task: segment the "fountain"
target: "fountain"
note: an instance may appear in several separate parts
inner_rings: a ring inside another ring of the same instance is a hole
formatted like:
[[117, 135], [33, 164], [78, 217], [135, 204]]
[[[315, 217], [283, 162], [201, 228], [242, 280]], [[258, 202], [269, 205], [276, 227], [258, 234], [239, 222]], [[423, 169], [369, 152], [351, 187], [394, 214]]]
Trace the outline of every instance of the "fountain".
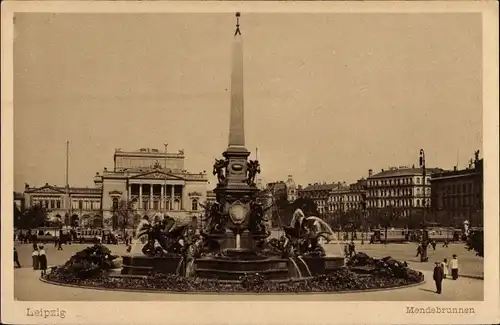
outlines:
[[[374, 278], [359, 277], [346, 268], [343, 256], [327, 256], [320, 239], [336, 237], [331, 228], [320, 218], [313, 216], [306, 217], [301, 209], [296, 209], [289, 227], [283, 225], [284, 237], [269, 239], [270, 234], [267, 217], [269, 206], [264, 207], [263, 201], [255, 182], [256, 175], [261, 172], [259, 160], [248, 160], [250, 153], [245, 146], [243, 94], [242, 44], [238, 13], [233, 45], [233, 61], [231, 81], [231, 104], [228, 148], [222, 153], [223, 158], [214, 160], [213, 174], [217, 176], [216, 201], [205, 206], [204, 227], [197, 235], [191, 224], [178, 225], [173, 218], [166, 216], [162, 219], [150, 221], [145, 217], [139, 224], [130, 254], [124, 256], [121, 270], [118, 274], [110, 269], [107, 260], [112, 258], [104, 246], [92, 248], [100, 254], [92, 261], [84, 262], [84, 267], [93, 270], [99, 269], [101, 264], [109, 267], [93, 280], [94, 286], [113, 288], [158, 289], [180, 291], [248, 291], [287, 292], [310, 291], [332, 291], [353, 289], [363, 289], [380, 286], [383, 281], [387, 281], [388, 286], [401, 285], [423, 281], [423, 276], [403, 267], [396, 261], [378, 263], [363, 256], [357, 263], [371, 263]], [[90, 280], [79, 277], [83, 265], [76, 258], [47, 275], [43, 280], [55, 283], [68, 283], [87, 286]], [[147, 237], [146, 243], [138, 253], [139, 239]], [[393, 271], [398, 273], [399, 278], [391, 278]]]

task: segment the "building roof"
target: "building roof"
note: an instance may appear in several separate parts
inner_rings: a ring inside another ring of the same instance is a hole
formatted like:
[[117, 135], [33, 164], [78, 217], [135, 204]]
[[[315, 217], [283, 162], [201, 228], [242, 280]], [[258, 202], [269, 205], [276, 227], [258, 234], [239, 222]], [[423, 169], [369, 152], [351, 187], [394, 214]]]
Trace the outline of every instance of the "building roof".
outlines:
[[[30, 187], [27, 184], [25, 188], [25, 193], [41, 193], [52, 194], [66, 194], [66, 187], [54, 186], [47, 183], [40, 187]], [[69, 187], [70, 194], [83, 194], [100, 195], [102, 192], [102, 188], [77, 187]]]
[[434, 181], [444, 179], [456, 178], [474, 176], [481, 174], [482, 170], [482, 158], [480, 161], [476, 162], [476, 166], [472, 168], [468, 168], [460, 170], [447, 171], [443, 171], [436, 173], [435, 173], [431, 176], [431, 180]]
[[15, 192], [14, 190], [14, 200], [20, 200], [24, 199], [24, 197], [22, 193], [18, 192]]
[[318, 183], [314, 184], [310, 184], [307, 186], [301, 189], [301, 191], [330, 191], [332, 190], [341, 188], [341, 184], [340, 186], [339, 183], [331, 183], [327, 184], [323, 183]]
[[[369, 179], [380, 178], [399, 177], [410, 176], [415, 176], [422, 175], [422, 168], [392, 168], [388, 170], [384, 170], [381, 172], [371, 176], [367, 178]], [[426, 174], [430, 176], [431, 175], [438, 172], [442, 171], [442, 169], [436, 168], [426, 168]]]

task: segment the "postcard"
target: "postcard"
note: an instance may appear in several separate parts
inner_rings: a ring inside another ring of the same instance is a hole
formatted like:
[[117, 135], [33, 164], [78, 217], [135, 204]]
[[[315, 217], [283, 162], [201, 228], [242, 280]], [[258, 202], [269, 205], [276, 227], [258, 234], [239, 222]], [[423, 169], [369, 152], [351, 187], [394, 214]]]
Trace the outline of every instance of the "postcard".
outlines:
[[100, 324], [133, 323], [164, 324], [387, 324], [486, 324], [500, 321], [498, 170], [498, 4], [494, 2], [347, 2], [43, 1], [7, 1], [2, 4], [2, 322], [29, 324]]

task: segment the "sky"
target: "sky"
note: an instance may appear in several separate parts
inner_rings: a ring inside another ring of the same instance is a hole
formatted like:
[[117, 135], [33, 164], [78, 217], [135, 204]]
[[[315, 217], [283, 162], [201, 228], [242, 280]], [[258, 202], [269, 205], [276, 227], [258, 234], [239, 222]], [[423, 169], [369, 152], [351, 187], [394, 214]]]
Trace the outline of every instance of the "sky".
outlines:
[[[254, 159], [257, 147], [264, 182], [285, 180], [290, 173], [298, 184], [345, 181], [350, 183], [388, 166], [418, 165], [419, 148], [425, 149], [427, 166], [452, 169], [455, 164], [465, 167], [476, 149], [482, 149], [482, 47], [480, 15], [467, 13], [386, 14], [382, 13], [272, 14], [243, 13], [240, 21], [243, 43], [246, 144]], [[130, 151], [145, 147], [162, 149], [166, 142], [170, 151], [186, 150], [185, 168], [191, 172], [210, 171], [215, 158], [220, 158], [228, 143], [230, 96], [231, 45], [235, 26], [234, 14], [157, 13], [153, 14], [82, 14], [16, 13], [14, 51], [14, 182], [16, 191], [22, 191], [24, 183], [40, 186], [46, 184], [65, 185], [66, 141], [70, 141], [70, 186], [93, 186], [93, 176], [105, 167], [112, 169], [114, 148]]]

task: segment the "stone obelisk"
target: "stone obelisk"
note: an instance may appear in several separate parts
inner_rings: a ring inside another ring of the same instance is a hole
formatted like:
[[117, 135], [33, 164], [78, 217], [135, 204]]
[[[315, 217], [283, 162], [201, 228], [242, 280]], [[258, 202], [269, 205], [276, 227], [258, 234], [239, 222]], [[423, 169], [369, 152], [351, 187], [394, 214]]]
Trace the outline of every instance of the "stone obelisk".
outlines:
[[249, 151], [245, 147], [244, 120], [244, 108], [243, 63], [243, 53], [242, 38], [239, 23], [239, 13], [236, 14], [237, 19], [236, 32], [235, 30], [232, 47], [232, 60], [231, 81], [230, 92], [231, 90], [230, 107], [230, 120], [228, 148], [227, 151], [240, 152], [245, 152]]
[[248, 158], [250, 153], [245, 146], [244, 119], [244, 98], [243, 75], [243, 47], [239, 21], [240, 14], [236, 13], [237, 22], [232, 44], [232, 57], [230, 111], [230, 118], [228, 146], [223, 155], [225, 159], [224, 166], [224, 180], [220, 180], [215, 190], [218, 202], [222, 208], [222, 214], [228, 217], [225, 226], [227, 232], [221, 246], [226, 248], [247, 249], [253, 247], [252, 239], [248, 230], [250, 220], [252, 213], [252, 208], [259, 190], [253, 183], [249, 182], [247, 173], [249, 166]]
[[240, 14], [236, 13], [237, 22], [232, 44], [232, 60], [231, 81], [230, 90], [231, 94], [230, 101], [230, 119], [228, 143], [228, 147], [223, 154], [228, 161], [227, 174], [227, 188], [235, 188], [246, 189], [250, 186], [245, 182], [246, 177], [247, 163], [247, 159], [250, 153], [245, 146], [244, 117], [244, 105], [243, 62], [243, 50], [242, 37], [240, 29], [239, 20]]

